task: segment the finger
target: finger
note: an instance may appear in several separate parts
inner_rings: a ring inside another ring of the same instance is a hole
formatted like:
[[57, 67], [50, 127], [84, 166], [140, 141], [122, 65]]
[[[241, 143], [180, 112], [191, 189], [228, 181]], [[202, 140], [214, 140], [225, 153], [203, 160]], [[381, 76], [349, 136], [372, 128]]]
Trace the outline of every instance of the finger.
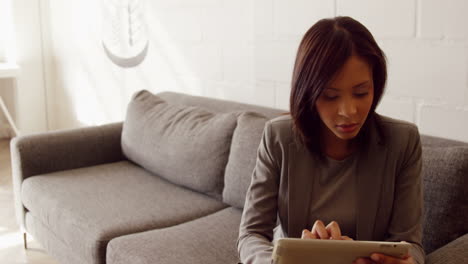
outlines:
[[385, 261], [389, 261], [385, 258], [385, 256], [381, 254], [377, 254], [376, 253], [372, 254], [370, 258], [374, 261], [378, 263], [388, 263]]
[[301, 239], [317, 239], [317, 237], [308, 230], [306, 229], [304, 229], [302, 233]]
[[353, 263], [354, 264], [374, 264], [376, 263], [371, 260], [372, 259], [366, 258], [360, 258], [356, 259]]
[[335, 221], [331, 221], [326, 227], [326, 229], [329, 235], [330, 235], [330, 239], [340, 240], [341, 238], [341, 231], [339, 226], [337, 222]]
[[311, 233], [317, 236], [317, 238], [324, 239], [329, 239], [330, 236], [329, 235], [322, 221], [318, 220], [314, 223]]
[[415, 262], [409, 262], [413, 260], [410, 260], [411, 257], [410, 256], [406, 256], [406, 258], [402, 259], [389, 256], [382, 254], [375, 253], [371, 255], [371, 259], [374, 261], [378, 263], [385, 264], [406, 264], [413, 263]]
[[341, 236], [341, 240], [348, 240], [353, 241], [353, 239], [347, 236]]

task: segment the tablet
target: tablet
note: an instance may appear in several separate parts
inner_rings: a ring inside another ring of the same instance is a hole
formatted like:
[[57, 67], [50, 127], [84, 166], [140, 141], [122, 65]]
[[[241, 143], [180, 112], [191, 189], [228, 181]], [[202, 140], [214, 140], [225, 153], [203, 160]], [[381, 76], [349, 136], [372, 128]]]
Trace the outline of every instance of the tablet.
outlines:
[[411, 244], [404, 242], [388, 242], [366, 241], [327, 240], [290, 238], [282, 238], [275, 241], [272, 257], [277, 264], [310, 264], [314, 263], [329, 264], [339, 264], [348, 263], [350, 264], [358, 258], [363, 257], [370, 257], [372, 253], [380, 253], [400, 258], [402, 258], [407, 255]]

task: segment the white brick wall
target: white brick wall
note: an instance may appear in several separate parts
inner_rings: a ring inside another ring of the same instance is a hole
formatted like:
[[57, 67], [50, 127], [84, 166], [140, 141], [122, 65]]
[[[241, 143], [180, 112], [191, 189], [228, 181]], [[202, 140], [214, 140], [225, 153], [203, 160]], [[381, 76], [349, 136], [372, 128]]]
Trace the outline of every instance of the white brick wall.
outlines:
[[265, 81], [267, 80], [289, 82], [291, 79], [295, 56], [299, 43], [298, 41], [269, 41], [265, 42], [257, 40], [255, 48], [255, 76], [257, 80]]
[[195, 76], [204, 80], [212, 80], [221, 81], [223, 74], [222, 62], [221, 53], [221, 47], [218, 45], [201, 43], [203, 44], [195, 44], [185, 43], [178, 48], [181, 52], [184, 59], [184, 64], [186, 64], [188, 68], [180, 68], [176, 67], [174, 70], [178, 76], [195, 75]]
[[310, 28], [310, 26], [318, 20], [324, 17], [329, 17], [334, 15], [334, 0], [273, 0], [274, 7], [273, 10], [274, 31], [279, 39], [286, 39], [302, 37], [306, 31]]
[[203, 9], [196, 7], [168, 7], [163, 9], [159, 8], [154, 8], [153, 11], [156, 18], [165, 28], [171, 38], [175, 40], [181, 41], [194, 42], [198, 42], [202, 40], [202, 31], [203, 13]]
[[227, 43], [222, 46], [222, 65], [224, 73], [224, 80], [231, 82], [245, 81], [249, 82], [253, 82], [255, 80], [254, 69], [255, 71], [254, 58], [254, 46], [250, 44], [244, 43], [233, 43], [231, 44]]
[[[359, 20], [370, 29], [387, 55], [389, 63], [389, 78], [387, 91], [377, 112], [416, 123], [422, 133], [468, 141], [468, 15], [468, 1], [463, 0], [233, 0], [148, 0], [149, 10], [150, 50], [146, 59], [135, 74], [128, 74], [128, 70], [116, 68], [105, 59], [95, 58], [102, 68], [88, 70], [86, 74], [96, 74], [92, 78], [98, 80], [115, 76], [126, 76], [126, 82], [106, 81], [116, 85], [121, 97], [101, 99], [122, 101], [124, 109], [129, 94], [137, 89], [144, 88], [154, 91], [171, 90], [287, 109], [289, 104], [290, 84], [295, 54], [300, 40], [307, 29], [319, 19], [339, 15], [349, 15]], [[56, 100], [68, 102], [70, 98], [62, 98], [75, 87], [67, 77], [82, 67], [75, 54], [87, 55], [84, 51], [77, 52], [69, 43], [74, 34], [66, 31], [72, 26], [80, 23], [72, 19], [83, 17], [78, 14], [70, 17], [62, 15], [72, 10], [56, 1], [50, 1], [51, 45], [60, 48], [61, 52], [56, 52], [56, 76], [61, 82], [56, 87], [49, 83], [48, 91], [56, 95]], [[57, 128], [66, 128], [74, 116], [58, 115], [50, 117]], [[100, 45], [93, 34], [84, 46]], [[82, 0], [73, 5], [98, 5], [92, 0]], [[72, 107], [80, 104], [73, 102], [68, 104], [57, 104], [61, 107]], [[55, 109], [62, 113], [74, 113], [74, 109]], [[108, 74], [109, 67], [113, 67], [113, 74]], [[109, 116], [120, 116], [110, 112]], [[79, 33], [87, 32], [86, 28]]]
[[290, 83], [288, 82], [278, 82], [275, 84], [276, 98], [275, 105], [273, 105], [277, 108], [284, 109], [289, 109], [289, 105], [290, 87]]
[[415, 34], [416, 4], [415, 0], [355, 0], [351, 1], [347, 0], [337, 0], [337, 15], [350, 16], [358, 20], [368, 28], [375, 37], [382, 38], [404, 38], [413, 37]]
[[237, 0], [235, 1], [220, 1], [222, 4], [216, 7], [208, 7], [204, 8], [203, 19], [203, 39], [210, 42], [239, 43], [253, 43], [253, 37], [254, 25], [253, 16], [253, 2], [248, 0]]
[[254, 36], [256, 40], [273, 40], [274, 33], [273, 20], [274, 15], [273, 14], [273, 0], [254, 0]]
[[403, 120], [414, 123], [416, 121], [415, 112], [415, 103], [413, 99], [409, 97], [402, 97], [392, 96], [391, 94], [387, 93], [382, 99], [376, 111], [380, 114], [384, 115]]
[[431, 135], [455, 139], [463, 141], [467, 141], [467, 132], [468, 108], [455, 108], [450, 105], [424, 105], [419, 113], [420, 117], [419, 128], [421, 132], [430, 131]]
[[389, 73], [387, 90], [398, 95], [432, 99], [436, 99], [446, 103], [455, 104], [462, 104], [464, 99], [463, 95], [467, 88], [467, 75], [468, 69], [466, 60], [468, 49], [461, 46], [433, 43], [420, 40], [394, 40], [390, 41], [384, 41], [381, 46], [388, 57], [388, 63]]
[[468, 36], [468, 30], [466, 26], [468, 21], [467, 17], [468, 11], [468, 1], [464, 0], [421, 0], [421, 7], [420, 18], [421, 23], [419, 25], [422, 38], [432, 38], [439, 39], [443, 38], [467, 40]]

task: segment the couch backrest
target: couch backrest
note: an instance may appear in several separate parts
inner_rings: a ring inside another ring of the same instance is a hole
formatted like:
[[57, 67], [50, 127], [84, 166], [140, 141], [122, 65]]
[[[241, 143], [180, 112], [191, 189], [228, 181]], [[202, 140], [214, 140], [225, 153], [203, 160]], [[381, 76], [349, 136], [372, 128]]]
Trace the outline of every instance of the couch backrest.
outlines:
[[451, 241], [467, 233], [468, 231], [468, 144], [463, 142], [428, 136], [421, 136], [421, 140], [423, 149], [422, 153], [423, 169], [424, 203], [425, 209], [423, 231], [423, 244], [427, 255]]
[[235, 102], [188, 95], [170, 92], [164, 92], [157, 95], [168, 102], [188, 106], [200, 106], [208, 110], [217, 113], [237, 112], [238, 116], [237, 125], [233, 133], [232, 140], [230, 143], [230, 152], [225, 169], [224, 178], [224, 187], [222, 193], [222, 201], [230, 205], [239, 208], [243, 208], [247, 190], [250, 184], [251, 178], [255, 165], [258, 148], [266, 121], [285, 113], [287, 110], [282, 110]]
[[163, 92], [156, 95], [171, 103], [188, 106], [200, 106], [208, 110], [216, 113], [239, 112], [255, 112], [260, 114], [270, 119], [280, 115], [286, 112], [286, 110], [272, 108], [255, 105], [240, 103], [237, 102], [211, 98], [198, 96], [194, 96], [180, 93], [170, 92]]
[[[242, 207], [255, 163], [257, 150], [265, 122], [285, 111], [262, 107], [170, 92], [166, 92], [155, 95], [148, 91], [144, 90], [134, 94], [128, 106], [126, 118], [123, 124], [121, 143], [123, 153], [130, 160], [159, 176], [179, 185], [204, 193], [237, 207]], [[245, 114], [248, 110], [255, 111], [255, 114]], [[256, 119], [254, 123], [244, 122], [252, 119]]]

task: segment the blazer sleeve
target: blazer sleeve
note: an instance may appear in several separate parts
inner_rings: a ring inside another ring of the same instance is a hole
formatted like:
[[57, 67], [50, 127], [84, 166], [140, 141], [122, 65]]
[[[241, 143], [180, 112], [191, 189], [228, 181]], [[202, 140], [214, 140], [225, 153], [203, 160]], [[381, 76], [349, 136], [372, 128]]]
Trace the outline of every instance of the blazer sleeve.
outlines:
[[422, 245], [422, 228], [423, 206], [422, 179], [421, 175], [422, 163], [422, 149], [418, 130], [415, 126], [414, 129], [410, 130], [408, 143], [404, 152], [404, 159], [397, 176], [396, 174], [395, 195], [391, 219], [388, 231], [388, 241], [405, 241], [411, 243], [410, 255], [415, 259], [416, 263], [420, 264], [424, 263], [425, 254]]
[[274, 141], [271, 134], [271, 123], [267, 122], [265, 126], [262, 139], [257, 152], [257, 159], [255, 168], [253, 172], [251, 183], [247, 192], [245, 203], [239, 230], [239, 236], [237, 244], [240, 261], [245, 264], [268, 264], [273, 262], [271, 257], [273, 249], [272, 238], [273, 240], [273, 231], [276, 225], [277, 215], [277, 202], [279, 183], [280, 167], [274, 153]]

